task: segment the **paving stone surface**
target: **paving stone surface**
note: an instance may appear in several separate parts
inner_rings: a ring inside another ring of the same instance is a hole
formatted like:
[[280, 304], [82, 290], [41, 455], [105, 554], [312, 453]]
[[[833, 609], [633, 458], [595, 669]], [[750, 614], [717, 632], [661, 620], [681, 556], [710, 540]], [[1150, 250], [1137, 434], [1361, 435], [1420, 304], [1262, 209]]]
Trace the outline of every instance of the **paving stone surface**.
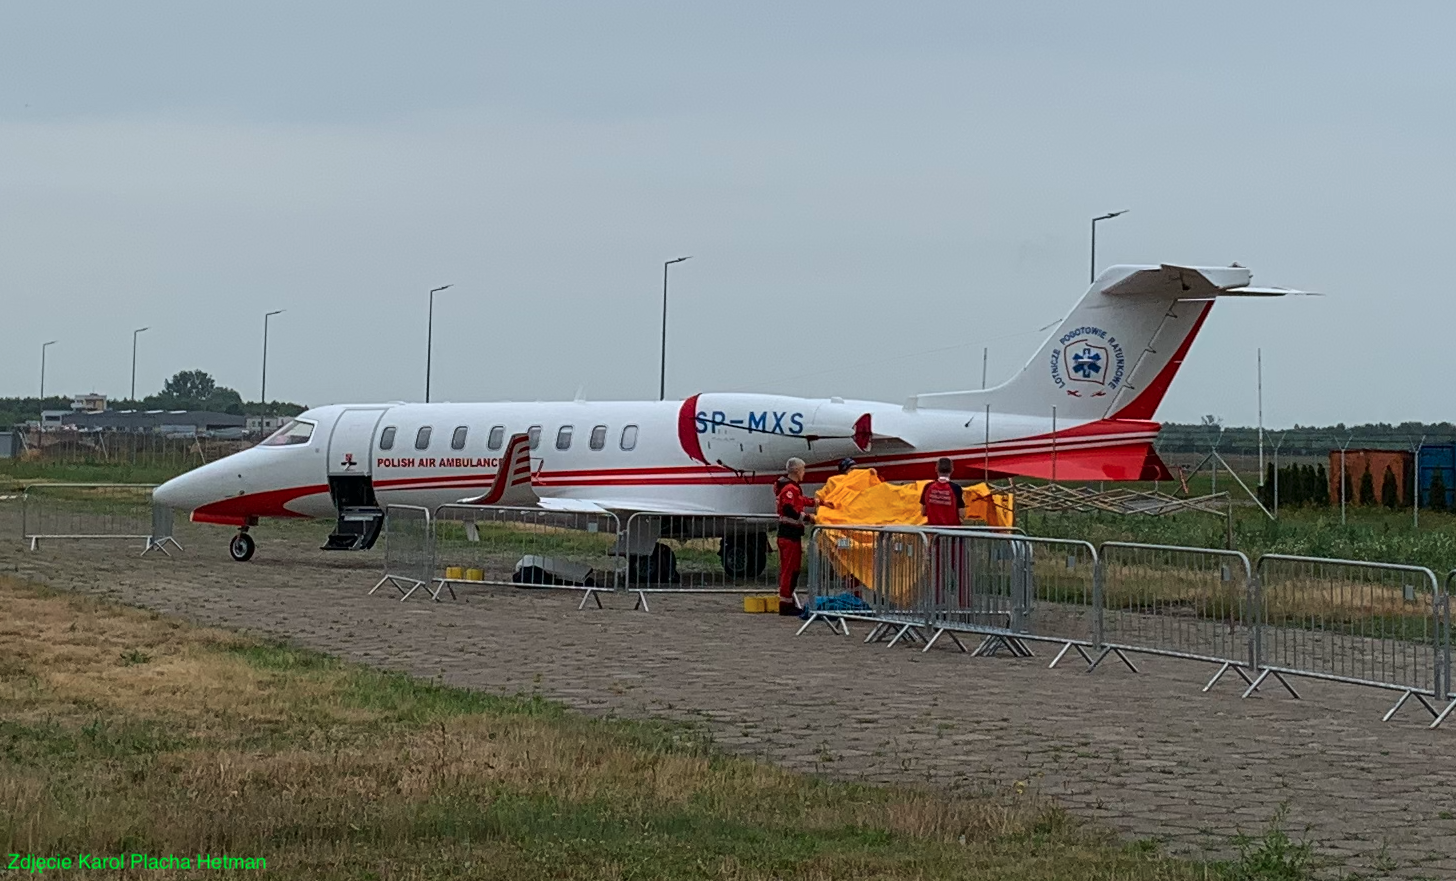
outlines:
[[402, 604], [388, 587], [369, 597], [383, 561], [380, 552], [326, 554], [317, 550], [327, 527], [260, 528], [257, 557], [245, 565], [226, 559], [227, 529], [178, 526], [186, 550], [171, 558], [138, 558], [132, 545], [44, 542], [37, 552], [23, 549], [17, 505], [0, 502], [0, 572], [218, 625], [274, 636], [346, 658], [492, 692], [538, 692], [590, 713], [689, 720], [705, 725], [724, 748], [805, 771], [874, 782], [926, 783], [966, 791], [1028, 787], [1130, 837], [1157, 839], [1175, 853], [1227, 855], [1231, 835], [1260, 832], [1278, 811], [1286, 811], [1286, 828], [1365, 877], [1456, 878], [1456, 727], [1433, 731], [1413, 701], [1389, 724], [1380, 721], [1395, 695], [1351, 686], [1303, 680], [1297, 702], [1274, 687], [1244, 701], [1234, 679], [1201, 694], [1210, 666], [1142, 657], [1139, 675], [1111, 663], [1090, 674], [1070, 663], [1049, 671], [1046, 651], [1031, 659], [972, 658], [942, 644], [923, 655], [917, 647], [864, 645], [862, 624], [851, 639], [818, 628], [796, 638], [797, 620], [741, 613], [737, 597], [658, 596], [651, 612], [633, 611], [630, 597], [607, 597], [605, 609], [578, 610], [575, 592], [482, 587], [462, 591], [459, 600], [434, 603], [418, 596]]

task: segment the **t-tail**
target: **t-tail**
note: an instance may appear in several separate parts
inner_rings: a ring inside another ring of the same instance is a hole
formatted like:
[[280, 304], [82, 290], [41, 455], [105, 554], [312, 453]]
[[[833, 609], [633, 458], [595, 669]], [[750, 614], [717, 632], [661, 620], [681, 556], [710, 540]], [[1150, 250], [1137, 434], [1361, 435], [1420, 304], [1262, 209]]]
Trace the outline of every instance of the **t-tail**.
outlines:
[[1304, 293], [1288, 289], [1251, 286], [1252, 273], [1244, 267], [1183, 267], [1164, 264], [1160, 266], [1112, 266], [1100, 274], [1076, 306], [1027, 365], [1008, 381], [992, 389], [918, 395], [912, 402], [916, 408], [980, 412], [989, 405], [993, 413], [1048, 418], [1055, 408], [1059, 423], [1068, 426], [1100, 420], [1151, 420], [1216, 299], [1229, 296], [1280, 296]]

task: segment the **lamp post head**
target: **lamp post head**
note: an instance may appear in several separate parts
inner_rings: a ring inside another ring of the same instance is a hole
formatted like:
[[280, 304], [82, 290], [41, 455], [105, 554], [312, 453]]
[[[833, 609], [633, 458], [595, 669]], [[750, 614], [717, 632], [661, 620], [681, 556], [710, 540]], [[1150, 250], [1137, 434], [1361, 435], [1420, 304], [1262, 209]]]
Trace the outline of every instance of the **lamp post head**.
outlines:
[[445, 290], [449, 288], [453, 287], [453, 283], [452, 283], [431, 290], [430, 293], [432, 295], [437, 292]]
[[689, 255], [665, 261], [665, 265], [669, 265], [686, 261], [693, 258]]
[[144, 327], [133, 330], [134, 337], [138, 334], [145, 331], [149, 330], [149, 327]]
[[1125, 209], [1113, 212], [1112, 212], [1099, 216], [1093, 218], [1093, 222], [1109, 219], [1128, 213], [1129, 209]]
[[269, 317], [282, 313], [287, 310], [276, 310], [265, 313], [265, 320]]
[[42, 348], [49, 347], [47, 346], [54, 344], [58, 342], [58, 340], [50, 340], [52, 341], [44, 342]]

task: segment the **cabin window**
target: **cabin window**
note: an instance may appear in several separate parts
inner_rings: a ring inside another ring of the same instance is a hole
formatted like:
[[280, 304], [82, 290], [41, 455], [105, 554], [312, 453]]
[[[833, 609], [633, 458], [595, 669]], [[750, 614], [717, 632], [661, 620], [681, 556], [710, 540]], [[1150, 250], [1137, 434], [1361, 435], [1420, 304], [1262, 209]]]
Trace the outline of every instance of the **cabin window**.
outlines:
[[556, 442], [556, 450], [563, 451], [569, 450], [574, 429], [573, 426], [567, 425], [560, 428], [557, 435]]
[[534, 450], [538, 447], [541, 433], [541, 425], [533, 425], [528, 430], [528, 439], [529, 449]]
[[313, 423], [299, 420], [290, 420], [261, 443], [266, 446], [283, 446], [307, 444], [310, 440], [315, 427]]
[[468, 426], [457, 426], [453, 433], [451, 443], [451, 448], [458, 451], [464, 449], [468, 432]]
[[382, 431], [379, 442], [379, 450], [392, 450], [397, 431], [395, 426], [388, 426]]
[[419, 429], [415, 441], [415, 448], [418, 450], [424, 450], [428, 449], [431, 437], [432, 427], [428, 426], [424, 426]]
[[622, 450], [626, 451], [630, 451], [634, 449], [637, 441], [638, 430], [638, 426], [634, 424], [625, 426], [622, 432], [620, 444]]
[[493, 451], [501, 449], [504, 438], [504, 426], [500, 425], [496, 425], [491, 428], [488, 438], [488, 448]]
[[589, 441], [590, 450], [599, 451], [604, 449], [607, 432], [607, 428], [604, 424], [593, 427]]

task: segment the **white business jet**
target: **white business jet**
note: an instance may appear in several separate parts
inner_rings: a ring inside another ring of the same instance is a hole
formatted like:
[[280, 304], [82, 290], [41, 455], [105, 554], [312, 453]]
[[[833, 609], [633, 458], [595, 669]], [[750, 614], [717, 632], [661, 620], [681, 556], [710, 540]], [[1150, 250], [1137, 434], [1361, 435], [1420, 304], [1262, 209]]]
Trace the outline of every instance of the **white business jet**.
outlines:
[[[772, 483], [792, 455], [809, 462], [808, 484], [822, 483], [845, 456], [891, 480], [927, 479], [941, 456], [953, 459], [958, 479], [988, 479], [1013, 476], [1066, 480], [1131, 481], [1171, 478], [1152, 446], [1160, 426], [1152, 418], [1217, 297], [1300, 294], [1298, 290], [1252, 286], [1248, 268], [1114, 266], [1104, 272], [1021, 372], [993, 389], [916, 395], [903, 404], [736, 393], [702, 393], [682, 401], [638, 402], [340, 404], [309, 409], [256, 446], [178, 476], [154, 490], [157, 503], [191, 512], [191, 520], [239, 527], [229, 549], [233, 560], [247, 561], [256, 549], [249, 528], [270, 517], [339, 519], [327, 549], [363, 549], [375, 543], [386, 505], [405, 504], [433, 509], [448, 503], [534, 507], [558, 511], [666, 514], [772, 514]], [[721, 549], [725, 567], [736, 574], [762, 571], [768, 543], [765, 534], [732, 530]]]

